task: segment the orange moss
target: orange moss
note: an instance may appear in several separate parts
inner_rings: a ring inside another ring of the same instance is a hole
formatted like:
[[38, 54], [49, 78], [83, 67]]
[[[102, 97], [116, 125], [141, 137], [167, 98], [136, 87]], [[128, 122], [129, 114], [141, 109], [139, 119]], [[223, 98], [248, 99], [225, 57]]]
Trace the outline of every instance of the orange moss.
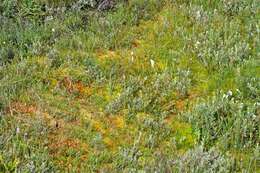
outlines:
[[86, 86], [80, 81], [77, 81], [74, 85], [73, 83], [74, 92], [78, 92], [81, 96], [85, 96], [89, 97], [92, 93], [93, 92], [93, 88]]
[[124, 117], [120, 116], [118, 116], [112, 120], [114, 125], [118, 128], [124, 128], [125, 126], [125, 124]]
[[117, 52], [110, 50], [105, 50], [107, 51], [102, 50], [98, 49], [100, 50], [97, 50], [96, 54], [98, 58], [98, 60], [102, 60], [103, 61], [109, 59], [114, 59], [119, 57], [119, 54], [118, 56]]
[[58, 86], [60, 87], [64, 87], [68, 93], [79, 93], [79, 97], [83, 96], [87, 96], [87, 97], [91, 95], [93, 91], [93, 88], [89, 87], [90, 86], [85, 86], [82, 81], [76, 81], [76, 82], [71, 79], [71, 78], [67, 76], [65, 77], [61, 80], [58, 82]]
[[132, 46], [136, 48], [137, 47], [141, 45], [141, 41], [137, 39], [136, 39], [132, 41]]
[[37, 107], [34, 105], [29, 105], [25, 103], [18, 102], [15, 102], [11, 103], [8, 109], [8, 112], [11, 113], [16, 113], [27, 114], [31, 114], [31, 115], [36, 113], [37, 111]]
[[107, 133], [106, 132], [105, 128], [104, 128], [102, 123], [100, 121], [94, 120], [93, 119], [92, 123], [95, 130], [103, 134]]
[[177, 110], [179, 111], [183, 111], [185, 108], [185, 100], [180, 100], [176, 101], [176, 104], [175, 105]]
[[108, 137], [104, 137], [103, 141], [107, 147], [108, 146], [110, 148], [114, 148], [115, 146], [113, 140]]
[[65, 87], [66, 90], [70, 93], [72, 93], [73, 89], [73, 86], [72, 81], [70, 77], [65, 77], [59, 82], [59, 86], [61, 87]]
[[71, 138], [66, 138], [64, 134], [61, 133], [61, 134], [54, 133], [54, 134], [49, 135], [49, 142], [48, 147], [52, 156], [55, 158], [57, 158], [62, 155], [64, 154], [64, 150], [72, 149], [77, 150], [81, 150], [84, 154], [88, 153], [88, 149], [89, 149], [88, 145], [86, 143], [82, 143], [80, 140]]

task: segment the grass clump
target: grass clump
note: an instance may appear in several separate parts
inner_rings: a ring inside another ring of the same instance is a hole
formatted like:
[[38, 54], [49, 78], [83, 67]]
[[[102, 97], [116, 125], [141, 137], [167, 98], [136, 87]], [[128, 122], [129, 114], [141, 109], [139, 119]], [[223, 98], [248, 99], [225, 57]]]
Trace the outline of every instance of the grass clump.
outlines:
[[[110, 103], [107, 108], [108, 112], [114, 111], [119, 111], [123, 109], [129, 109], [129, 112], [135, 113], [142, 112], [150, 113], [154, 113], [154, 111], [163, 113], [162, 106], [163, 103], [167, 104], [166, 100], [168, 95], [168, 97], [172, 94], [173, 86], [173, 82], [172, 84], [171, 77], [166, 73], [160, 75], [160, 74], [157, 75], [149, 80], [148, 78], [144, 79], [137, 78], [137, 79], [133, 78], [131, 79], [125, 84], [124, 89], [120, 96]], [[149, 92], [145, 92], [143, 91], [148, 91], [149, 89]], [[160, 92], [163, 91], [163, 93]]]

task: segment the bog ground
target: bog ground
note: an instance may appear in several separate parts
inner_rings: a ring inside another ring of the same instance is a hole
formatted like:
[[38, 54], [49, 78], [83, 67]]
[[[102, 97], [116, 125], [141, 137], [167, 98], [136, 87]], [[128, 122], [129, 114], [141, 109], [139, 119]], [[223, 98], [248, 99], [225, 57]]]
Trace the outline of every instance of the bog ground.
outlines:
[[260, 4], [258, 0], [189, 0], [141, 0], [117, 1], [104, 9], [98, 8], [102, 1], [94, 0], [41, 1], [35, 0], [1, 0], [0, 5], [0, 172], [53, 172], [148, 173], [193, 172], [197, 173], [216, 172], [241, 172], [251, 173], [260, 172], [260, 34]]

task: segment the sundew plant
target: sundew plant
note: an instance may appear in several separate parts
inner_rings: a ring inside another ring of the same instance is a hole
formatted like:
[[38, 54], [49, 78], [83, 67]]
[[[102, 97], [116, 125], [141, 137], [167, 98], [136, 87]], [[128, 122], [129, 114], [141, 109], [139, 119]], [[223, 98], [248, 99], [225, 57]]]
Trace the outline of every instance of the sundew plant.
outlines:
[[40, 172], [127, 173], [234, 173], [232, 172], [251, 173], [260, 172], [260, 16], [260, 5], [259, 0], [44, 0], [0, 0], [0, 172], [7, 173]]

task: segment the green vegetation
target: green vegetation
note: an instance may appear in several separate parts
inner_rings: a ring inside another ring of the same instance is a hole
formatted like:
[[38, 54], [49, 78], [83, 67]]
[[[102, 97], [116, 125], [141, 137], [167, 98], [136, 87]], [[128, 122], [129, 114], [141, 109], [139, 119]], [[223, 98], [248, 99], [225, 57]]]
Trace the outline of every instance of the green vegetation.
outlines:
[[260, 172], [260, 43], [260, 3], [256, 0], [141, 0], [117, 1], [107, 7], [100, 8], [101, 0], [0, 0], [0, 172], [143, 172], [251, 172]]

